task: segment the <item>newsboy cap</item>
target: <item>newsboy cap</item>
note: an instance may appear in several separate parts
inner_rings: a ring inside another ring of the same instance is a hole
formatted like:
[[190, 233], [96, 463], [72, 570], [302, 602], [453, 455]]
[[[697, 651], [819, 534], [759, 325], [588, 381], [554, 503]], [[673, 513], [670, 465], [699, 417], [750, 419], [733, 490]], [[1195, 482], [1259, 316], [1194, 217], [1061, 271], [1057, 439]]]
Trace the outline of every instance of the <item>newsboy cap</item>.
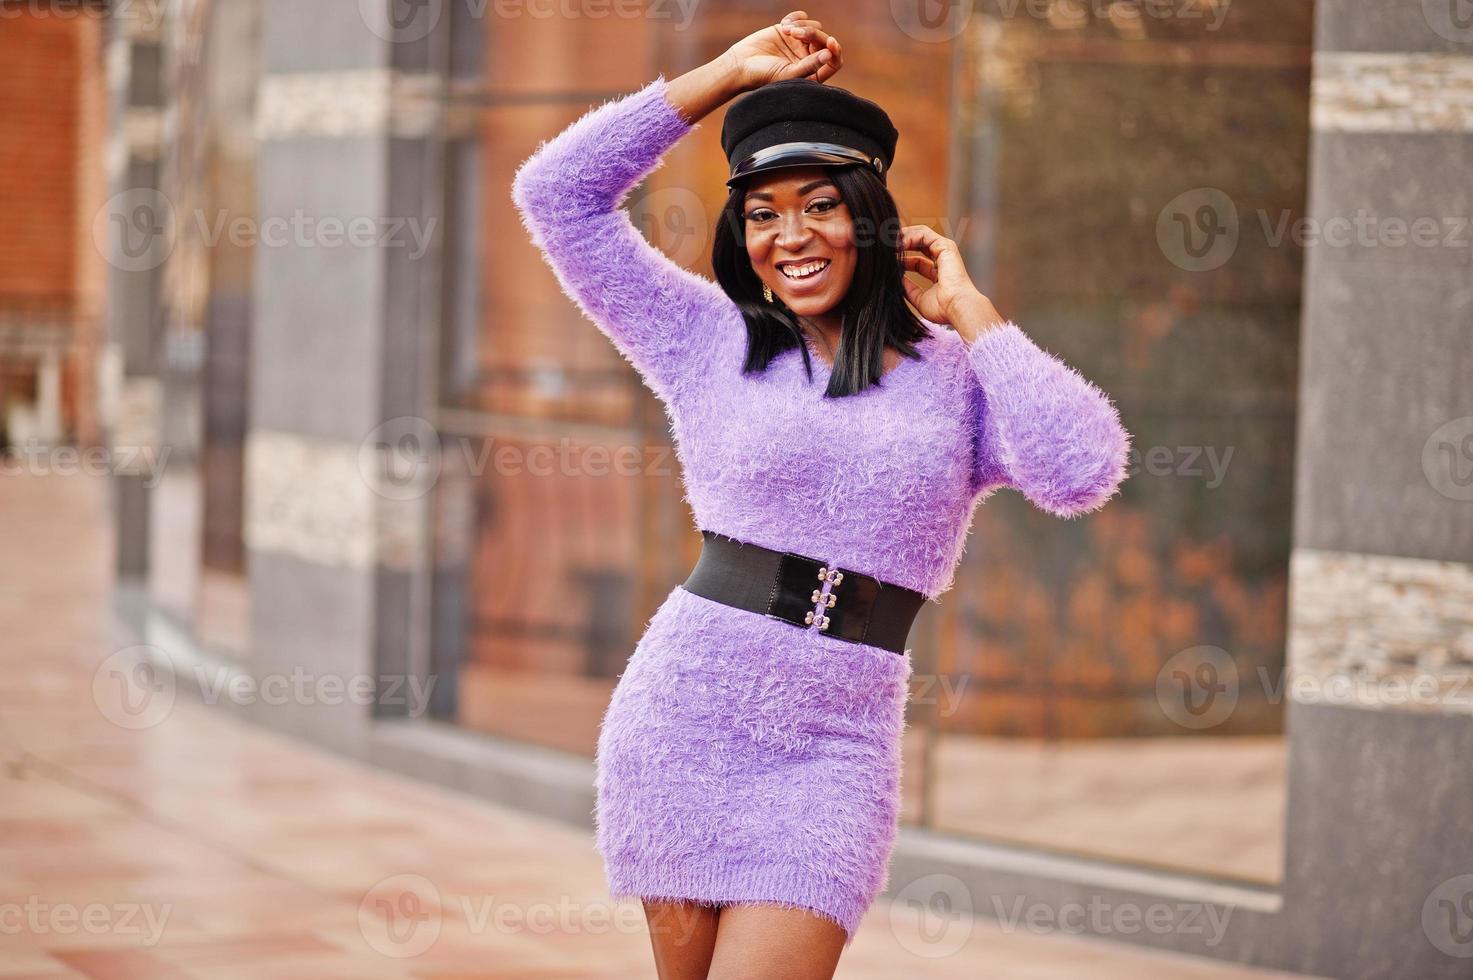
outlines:
[[805, 78], [768, 83], [734, 101], [724, 117], [721, 139], [730, 167], [729, 187], [750, 174], [801, 164], [840, 165], [859, 163], [872, 167], [884, 183], [891, 167], [899, 135], [886, 112], [878, 104], [839, 87]]

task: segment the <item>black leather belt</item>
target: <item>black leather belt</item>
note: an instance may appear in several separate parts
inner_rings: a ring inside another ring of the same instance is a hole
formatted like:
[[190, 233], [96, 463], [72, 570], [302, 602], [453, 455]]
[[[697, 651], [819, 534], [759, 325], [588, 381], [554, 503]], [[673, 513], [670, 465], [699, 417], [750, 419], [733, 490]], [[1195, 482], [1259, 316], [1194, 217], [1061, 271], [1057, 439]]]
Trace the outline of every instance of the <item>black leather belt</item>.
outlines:
[[777, 618], [797, 626], [814, 627], [835, 638], [903, 653], [911, 626], [926, 599], [923, 593], [794, 553], [778, 551], [702, 529], [703, 543], [699, 561], [682, 587], [695, 594], [717, 602]]

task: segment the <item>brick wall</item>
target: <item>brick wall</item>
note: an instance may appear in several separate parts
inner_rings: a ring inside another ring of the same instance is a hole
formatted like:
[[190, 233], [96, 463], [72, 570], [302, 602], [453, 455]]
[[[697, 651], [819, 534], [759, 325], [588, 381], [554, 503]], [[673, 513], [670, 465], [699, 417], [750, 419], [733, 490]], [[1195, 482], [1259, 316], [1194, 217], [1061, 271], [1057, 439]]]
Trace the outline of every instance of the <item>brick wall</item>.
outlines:
[[23, 332], [69, 324], [71, 337], [63, 356], [63, 418], [66, 429], [86, 445], [95, 442], [94, 373], [107, 266], [92, 243], [91, 220], [106, 198], [105, 156], [107, 97], [102, 57], [103, 25], [100, 14], [80, 11], [76, 5], [27, 4], [0, 10], [0, 65], [4, 66], [5, 84], [0, 87], [0, 158], [7, 165], [0, 186], [0, 214], [5, 217], [0, 236], [0, 389], [0, 397], [25, 398], [31, 388], [35, 343], [21, 340]]

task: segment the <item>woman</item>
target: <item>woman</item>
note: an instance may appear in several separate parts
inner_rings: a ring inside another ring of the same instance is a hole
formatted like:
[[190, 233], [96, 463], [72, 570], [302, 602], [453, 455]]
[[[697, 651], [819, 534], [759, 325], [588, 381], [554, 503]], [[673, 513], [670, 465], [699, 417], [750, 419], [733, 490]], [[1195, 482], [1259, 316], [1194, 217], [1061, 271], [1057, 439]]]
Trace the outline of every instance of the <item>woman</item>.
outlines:
[[[597, 746], [597, 840], [612, 894], [644, 901], [660, 977], [830, 977], [866, 910], [885, 887], [898, 820], [902, 730], [911, 662], [905, 640], [916, 610], [951, 587], [976, 505], [1000, 487], [1012, 487], [1051, 514], [1070, 518], [1102, 508], [1124, 478], [1130, 440], [1109, 397], [998, 314], [967, 276], [957, 245], [921, 225], [898, 230], [886, 180], [895, 134], [882, 109], [826, 83], [842, 66], [842, 46], [803, 11], [794, 11], [702, 67], [594, 108], [535, 152], [517, 171], [512, 193], [523, 222], [567, 293], [631, 363], [666, 408], [704, 550], [690, 580], [671, 591], [648, 625], [613, 693]], [[741, 93], [722, 134], [734, 177], [712, 251], [719, 284], [678, 266], [640, 236], [619, 202], [702, 117]]]

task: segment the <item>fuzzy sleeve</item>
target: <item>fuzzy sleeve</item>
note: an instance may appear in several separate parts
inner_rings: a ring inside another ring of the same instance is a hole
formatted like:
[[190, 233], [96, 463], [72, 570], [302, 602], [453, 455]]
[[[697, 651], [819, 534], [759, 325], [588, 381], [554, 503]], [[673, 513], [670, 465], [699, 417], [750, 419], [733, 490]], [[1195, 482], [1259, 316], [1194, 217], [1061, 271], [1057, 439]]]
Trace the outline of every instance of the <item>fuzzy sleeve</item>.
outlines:
[[643, 237], [621, 205], [627, 192], [661, 164], [665, 152], [694, 127], [668, 102], [663, 74], [640, 89], [592, 108], [563, 131], [541, 145], [518, 168], [512, 182], [512, 197], [523, 223], [565, 292], [639, 372], [646, 385], [667, 404], [682, 384], [699, 374], [713, 346], [720, 315], [740, 312], [718, 284], [677, 264]]
[[1011, 321], [980, 336], [966, 353], [979, 385], [975, 390], [976, 459], [973, 492], [986, 494], [1004, 485], [1016, 489], [1038, 508], [1062, 518], [1073, 518], [1102, 508], [1126, 477], [1131, 438], [1108, 396], [1057, 356], [1039, 347]]

